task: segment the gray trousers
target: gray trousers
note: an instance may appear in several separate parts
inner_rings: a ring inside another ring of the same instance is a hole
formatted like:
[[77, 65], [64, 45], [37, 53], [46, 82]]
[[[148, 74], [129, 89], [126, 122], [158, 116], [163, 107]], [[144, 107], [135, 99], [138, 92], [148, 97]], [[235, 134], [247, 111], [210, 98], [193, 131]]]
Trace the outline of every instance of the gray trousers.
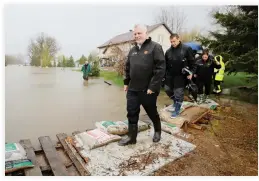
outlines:
[[175, 101], [173, 102], [180, 102], [182, 103], [184, 99], [184, 88], [175, 88], [172, 90], [169, 86], [165, 85], [165, 88], [164, 86], [166, 94], [173, 100]]

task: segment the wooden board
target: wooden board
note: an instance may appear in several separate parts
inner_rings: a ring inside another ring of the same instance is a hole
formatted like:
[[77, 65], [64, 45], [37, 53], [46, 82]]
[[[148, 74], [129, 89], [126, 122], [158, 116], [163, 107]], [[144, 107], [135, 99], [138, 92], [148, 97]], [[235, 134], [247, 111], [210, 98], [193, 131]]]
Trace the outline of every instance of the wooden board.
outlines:
[[62, 149], [57, 149], [57, 152], [62, 161], [62, 162], [65, 166], [66, 167], [68, 172], [70, 176], [80, 176], [79, 172], [78, 171], [73, 163], [62, 146]]
[[50, 138], [51, 137], [45, 136], [41, 137], [39, 137], [39, 139], [40, 143], [48, 161], [54, 175], [57, 176], [67, 176], [69, 175], [66, 168], [62, 162], [61, 161], [53, 144]]
[[34, 165], [34, 167], [32, 168], [25, 169], [25, 175], [28, 176], [42, 176], [42, 173], [40, 169], [39, 164], [37, 161], [31, 142], [29, 139], [25, 139], [27, 140], [20, 140], [20, 143], [23, 147], [27, 153], [28, 160], [29, 158]]
[[59, 133], [61, 134], [57, 134], [57, 137], [63, 146], [64, 150], [65, 150], [69, 157], [72, 161], [80, 174], [80, 175], [85, 176], [91, 175], [90, 174], [84, 165], [85, 164], [83, 159], [81, 157], [76, 151], [76, 150], [71, 147], [71, 146], [67, 144], [65, 140], [67, 137], [68, 136], [64, 133]]
[[[41, 149], [34, 149], [35, 154], [39, 154], [43, 152], [43, 150]], [[63, 148], [62, 147], [62, 145], [58, 143], [55, 147], [57, 149]]]

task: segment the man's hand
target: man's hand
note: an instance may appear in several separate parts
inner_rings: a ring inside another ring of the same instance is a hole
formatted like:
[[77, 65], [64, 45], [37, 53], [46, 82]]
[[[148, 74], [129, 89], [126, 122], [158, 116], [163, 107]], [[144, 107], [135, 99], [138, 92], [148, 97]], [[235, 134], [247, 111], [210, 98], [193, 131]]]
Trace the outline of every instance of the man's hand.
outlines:
[[190, 80], [191, 80], [193, 75], [191, 74], [188, 76], [186, 77]]
[[151, 94], [154, 93], [152, 90], [148, 89], [147, 92], [147, 94]]
[[197, 74], [194, 74], [195, 79], [197, 76]]
[[128, 90], [128, 85], [124, 85], [124, 91], [127, 92]]

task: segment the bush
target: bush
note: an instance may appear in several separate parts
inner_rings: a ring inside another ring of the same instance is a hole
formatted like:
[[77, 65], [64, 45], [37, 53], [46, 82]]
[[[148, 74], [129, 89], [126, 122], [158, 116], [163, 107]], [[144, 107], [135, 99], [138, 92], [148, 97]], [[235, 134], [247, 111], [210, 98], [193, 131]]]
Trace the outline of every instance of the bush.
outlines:
[[100, 75], [100, 71], [99, 62], [97, 61], [93, 61], [92, 63], [91, 72], [91, 76], [99, 76]]

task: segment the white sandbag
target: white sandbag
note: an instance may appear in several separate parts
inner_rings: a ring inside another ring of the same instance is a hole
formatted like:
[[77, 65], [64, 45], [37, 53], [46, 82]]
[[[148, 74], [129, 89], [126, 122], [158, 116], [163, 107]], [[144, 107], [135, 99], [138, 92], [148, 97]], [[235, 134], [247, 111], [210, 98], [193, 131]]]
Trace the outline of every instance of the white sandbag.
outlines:
[[117, 141], [121, 139], [121, 137], [117, 135], [114, 135], [106, 133], [99, 129], [94, 129], [89, 131], [80, 133], [76, 135], [75, 136], [76, 141], [82, 146], [86, 146], [90, 149], [94, 149], [95, 148], [100, 147], [109, 143]]
[[15, 171], [20, 170], [27, 168], [33, 167], [34, 166], [30, 160], [28, 160], [26, 152], [22, 146], [18, 143], [7, 143], [9, 144], [5, 144], [5, 173], [10, 173]]
[[30, 168], [34, 167], [34, 166], [30, 160], [26, 159], [21, 159], [23, 160], [6, 161], [5, 164], [5, 173], [10, 173], [15, 171], [22, 170], [26, 168]]
[[199, 107], [201, 107], [213, 110], [216, 109], [216, 108], [219, 104], [213, 100], [211, 99], [207, 99], [206, 102], [202, 103], [203, 104], [198, 104]]
[[[144, 122], [139, 120], [138, 123], [138, 132], [144, 131], [148, 129], [149, 129], [149, 125], [148, 124]], [[128, 120], [125, 120], [124, 123], [128, 125]]]
[[[111, 134], [120, 135], [124, 135], [128, 133], [128, 120], [124, 120], [126, 121], [115, 121], [117, 122], [109, 121], [105, 121], [97, 122], [95, 123], [96, 127], [104, 132]], [[138, 123], [138, 132], [146, 130], [149, 128], [148, 124], [144, 123], [144, 122], [139, 120]]]
[[6, 163], [8, 161], [13, 161], [18, 160], [27, 159], [26, 154], [26, 152], [22, 146], [18, 143], [7, 143], [9, 144], [5, 144], [5, 159]]
[[161, 122], [161, 127], [162, 131], [164, 131], [170, 134], [174, 135], [180, 132], [182, 130], [174, 124], [162, 121]]
[[117, 120], [116, 125], [112, 125], [107, 128], [107, 132], [111, 134], [122, 135], [126, 134], [127, 132], [128, 134], [128, 125], [122, 121], [118, 121]]
[[97, 128], [107, 133], [107, 128], [110, 126], [115, 126], [116, 124], [116, 122], [112, 121], [99, 121], [101, 122], [96, 122], [95, 124], [96, 128]]

